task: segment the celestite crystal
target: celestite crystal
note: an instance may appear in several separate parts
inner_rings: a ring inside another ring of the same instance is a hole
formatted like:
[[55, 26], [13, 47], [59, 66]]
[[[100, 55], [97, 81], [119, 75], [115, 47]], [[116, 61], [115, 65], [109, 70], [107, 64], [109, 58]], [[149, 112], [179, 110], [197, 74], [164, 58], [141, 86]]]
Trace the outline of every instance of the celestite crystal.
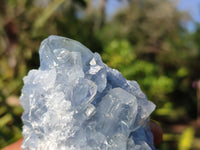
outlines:
[[29, 71], [28, 75], [23, 79], [24, 85], [20, 99], [20, 102], [23, 107], [24, 111], [22, 118], [24, 124], [23, 129], [24, 140], [22, 146], [22, 150], [151, 150], [155, 150], [153, 143], [153, 137], [149, 125], [149, 116], [156, 106], [146, 98], [136, 81], [129, 81], [124, 78], [119, 71], [110, 68], [102, 62], [100, 55], [97, 53], [93, 53], [87, 48], [78, 42], [67, 38], [56, 36], [51, 36], [42, 42], [39, 50], [40, 58], [40, 65], [39, 69]]

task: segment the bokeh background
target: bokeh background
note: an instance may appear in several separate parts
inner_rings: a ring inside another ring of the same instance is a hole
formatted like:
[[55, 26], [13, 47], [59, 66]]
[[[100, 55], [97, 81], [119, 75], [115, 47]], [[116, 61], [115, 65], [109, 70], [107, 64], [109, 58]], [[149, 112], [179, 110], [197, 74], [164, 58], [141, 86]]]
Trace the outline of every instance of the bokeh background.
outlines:
[[138, 81], [142, 89], [149, 99], [155, 103], [157, 107], [151, 117], [161, 125], [164, 131], [163, 142], [157, 147], [161, 150], [196, 150], [200, 149], [200, 22], [200, 4], [199, 0], [97, 0], [0, 0], [0, 148], [1, 148], [21, 138], [22, 123], [20, 117], [23, 111], [19, 103], [20, 92], [23, 85], [22, 78], [27, 74], [30, 69], [37, 69], [39, 65], [39, 57], [38, 53], [40, 42], [51, 34], [63, 36], [77, 40], [85, 45], [94, 52], [100, 53], [104, 61], [109, 66], [120, 70], [125, 77], [129, 79]]

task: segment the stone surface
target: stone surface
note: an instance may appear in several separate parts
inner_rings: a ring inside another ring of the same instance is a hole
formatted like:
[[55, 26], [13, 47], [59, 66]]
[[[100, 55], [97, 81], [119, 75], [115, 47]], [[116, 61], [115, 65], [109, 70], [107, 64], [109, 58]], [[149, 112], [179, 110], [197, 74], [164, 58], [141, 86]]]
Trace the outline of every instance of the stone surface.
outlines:
[[20, 99], [20, 102], [23, 107], [24, 111], [22, 118], [24, 124], [23, 129], [24, 140], [22, 146], [22, 150], [148, 150], [155, 149], [153, 145], [153, 137], [149, 127], [149, 116], [156, 106], [146, 98], [136, 81], [129, 81], [124, 78], [119, 71], [110, 68], [102, 62], [100, 55], [97, 53], [93, 53], [87, 48], [78, 42], [67, 38], [56, 36], [51, 36], [42, 42], [39, 50], [40, 58], [40, 65], [39, 69], [29, 71], [28, 75], [23, 79], [24, 85]]

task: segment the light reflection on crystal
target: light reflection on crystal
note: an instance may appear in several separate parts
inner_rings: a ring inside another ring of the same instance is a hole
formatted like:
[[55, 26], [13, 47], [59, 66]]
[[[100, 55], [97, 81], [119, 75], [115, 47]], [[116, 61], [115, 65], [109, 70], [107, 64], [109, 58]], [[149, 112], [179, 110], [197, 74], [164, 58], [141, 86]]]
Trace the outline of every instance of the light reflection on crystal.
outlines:
[[148, 124], [149, 116], [155, 108], [154, 104], [146, 99], [146, 97], [139, 87], [136, 81], [128, 81], [116, 70], [110, 68], [102, 62], [100, 55], [97, 53], [93, 53], [87, 48], [78, 42], [67, 38], [56, 36], [51, 36], [42, 42], [40, 49], [40, 66], [38, 70], [31, 70], [24, 79], [24, 85], [20, 99], [20, 102], [24, 109], [22, 119], [24, 124], [23, 129], [24, 140], [22, 146], [22, 150], [144, 150], [155, 150], [153, 143], [153, 138]]

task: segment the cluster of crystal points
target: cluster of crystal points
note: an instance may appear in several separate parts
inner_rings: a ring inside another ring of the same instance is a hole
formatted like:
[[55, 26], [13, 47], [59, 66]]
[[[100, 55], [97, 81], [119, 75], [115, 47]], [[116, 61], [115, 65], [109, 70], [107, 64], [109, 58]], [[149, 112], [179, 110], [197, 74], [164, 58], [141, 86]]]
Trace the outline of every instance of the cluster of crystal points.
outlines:
[[51, 36], [42, 42], [39, 53], [40, 55], [40, 66], [38, 70], [31, 70], [24, 79], [24, 85], [20, 99], [20, 102], [24, 109], [22, 119], [24, 124], [23, 129], [24, 140], [22, 146], [22, 150], [147, 150], [156, 149], [153, 145], [153, 137], [149, 127], [149, 116], [156, 106], [146, 98], [136, 81], [131, 81], [127, 80], [116, 70], [110, 68], [102, 62], [100, 55], [97, 53], [93, 53], [87, 48], [78, 42], [67, 38], [56, 36]]

